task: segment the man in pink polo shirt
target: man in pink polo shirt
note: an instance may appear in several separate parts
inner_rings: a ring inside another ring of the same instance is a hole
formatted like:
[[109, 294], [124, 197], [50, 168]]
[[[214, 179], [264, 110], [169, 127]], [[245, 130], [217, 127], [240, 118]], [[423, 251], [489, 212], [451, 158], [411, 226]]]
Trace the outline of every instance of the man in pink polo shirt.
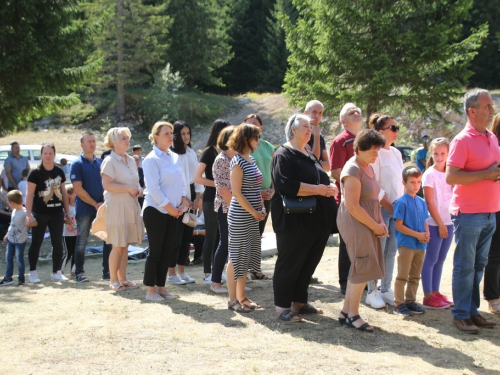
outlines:
[[452, 284], [453, 296], [455, 305], [452, 311], [454, 318], [453, 323], [460, 330], [467, 333], [478, 333], [478, 327], [492, 328], [496, 323], [481, 316], [478, 311], [480, 304], [479, 286], [487, 260], [491, 239], [496, 227], [495, 212], [500, 211], [500, 150], [496, 136], [487, 129], [492, 120], [494, 112], [492, 98], [486, 89], [473, 89], [466, 93], [464, 99], [464, 109], [468, 120], [466, 126], [451, 142], [446, 171], [446, 182], [454, 186], [450, 210], [453, 222], [456, 246], [454, 257]]

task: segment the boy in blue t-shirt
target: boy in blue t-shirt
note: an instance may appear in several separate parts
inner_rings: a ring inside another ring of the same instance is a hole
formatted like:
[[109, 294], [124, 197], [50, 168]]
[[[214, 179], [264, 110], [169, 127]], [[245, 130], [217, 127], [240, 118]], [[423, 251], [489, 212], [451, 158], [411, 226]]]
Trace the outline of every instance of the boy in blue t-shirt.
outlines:
[[405, 187], [405, 194], [395, 202], [394, 209], [394, 215], [396, 231], [396, 236], [398, 243], [398, 273], [396, 278], [394, 290], [395, 294], [395, 307], [394, 312], [401, 315], [410, 316], [417, 314], [421, 314], [425, 312], [415, 301], [425, 254], [425, 250], [430, 238], [429, 229], [426, 219], [428, 218], [428, 211], [425, 201], [417, 195], [421, 185], [422, 172], [416, 166], [409, 166], [402, 171], [403, 183]]

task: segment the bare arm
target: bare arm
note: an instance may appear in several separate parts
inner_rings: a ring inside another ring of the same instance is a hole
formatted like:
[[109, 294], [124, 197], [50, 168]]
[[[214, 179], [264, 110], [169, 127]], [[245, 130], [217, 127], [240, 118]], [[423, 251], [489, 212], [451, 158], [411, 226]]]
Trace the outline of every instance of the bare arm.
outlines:
[[340, 181], [340, 176], [342, 169], [343, 168], [337, 168], [332, 170], [331, 171], [331, 175], [334, 180], [339, 181]]
[[336, 187], [334, 187], [330, 185], [314, 185], [301, 182], [299, 190], [297, 194], [297, 196], [309, 196], [314, 195], [329, 196], [333, 196], [335, 195], [337, 191]]
[[428, 210], [431, 216], [437, 224], [439, 229], [439, 234], [441, 238], [448, 238], [448, 231], [445, 225], [440, 216], [436, 205], [434, 199], [434, 192], [432, 187], [425, 186], [424, 188], [423, 186], [425, 200], [428, 208]]
[[243, 178], [243, 172], [239, 165], [234, 165], [231, 171], [230, 177], [231, 183], [231, 188], [234, 196], [243, 209], [250, 213], [257, 221], [261, 221], [265, 218], [266, 214], [261, 212], [256, 211], [243, 194], [241, 190], [242, 186]]
[[138, 187], [133, 186], [129, 185], [119, 184], [114, 182], [113, 178], [105, 174], [102, 174], [102, 178], [103, 188], [107, 191], [113, 193], [128, 193], [135, 197], [139, 194], [139, 190]]
[[16, 189], [18, 188], [17, 184], [14, 179], [11, 172], [11, 168], [5, 168], [6, 175], [8, 179], [14, 188]]
[[203, 176], [204, 173], [206, 168], [206, 164], [201, 162], [200, 162], [195, 172], [194, 177], [194, 183], [198, 183], [209, 187], [215, 187], [215, 185], [214, 181], [207, 178]]
[[394, 209], [393, 204], [389, 202], [386, 195], [385, 194], [383, 198], [380, 202], [381, 206], [391, 213], [393, 214], [394, 213]]
[[25, 203], [26, 211], [26, 222], [30, 224], [32, 216], [32, 211], [34, 196], [35, 190], [37, 185], [31, 182], [28, 182], [27, 185], [26, 199]]
[[465, 171], [459, 167], [451, 166], [446, 166], [446, 182], [451, 185], [465, 185], [474, 183], [486, 180], [499, 181], [500, 179], [500, 168], [498, 167], [499, 163], [495, 162], [488, 168], [484, 170], [478, 171]]
[[81, 200], [90, 205], [96, 208], [96, 211], [98, 208], [98, 204], [103, 202], [98, 202], [93, 199], [86, 191], [82, 186], [82, 182], [80, 181], [73, 181], [73, 184], [74, 190], [76, 194]]
[[218, 191], [221, 196], [226, 204], [229, 206], [232, 198], [232, 195], [230, 189], [226, 187], [222, 187], [224, 188], [219, 188]]
[[321, 153], [320, 163], [325, 171], [328, 172], [330, 171], [330, 166], [328, 158], [328, 154], [326, 150], [322, 150]]

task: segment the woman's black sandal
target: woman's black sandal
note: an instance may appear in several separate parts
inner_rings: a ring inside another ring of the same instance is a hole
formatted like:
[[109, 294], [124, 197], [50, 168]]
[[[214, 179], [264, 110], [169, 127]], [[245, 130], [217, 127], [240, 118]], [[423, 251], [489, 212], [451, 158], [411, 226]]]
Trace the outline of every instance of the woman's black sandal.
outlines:
[[338, 320], [340, 325], [344, 325], [346, 322], [347, 317], [348, 319], [348, 314], [342, 311], [339, 313], [344, 316], [343, 318], [339, 317]]
[[[350, 328], [355, 328], [360, 331], [367, 332], [373, 332], [373, 328], [373, 327], [368, 324], [370, 323], [365, 323], [359, 327], [355, 327], [352, 323], [362, 318], [358, 315], [357, 315], [353, 317], [347, 317], [346, 320], [346, 326]], [[368, 327], [372, 328], [371, 330], [367, 329]]]

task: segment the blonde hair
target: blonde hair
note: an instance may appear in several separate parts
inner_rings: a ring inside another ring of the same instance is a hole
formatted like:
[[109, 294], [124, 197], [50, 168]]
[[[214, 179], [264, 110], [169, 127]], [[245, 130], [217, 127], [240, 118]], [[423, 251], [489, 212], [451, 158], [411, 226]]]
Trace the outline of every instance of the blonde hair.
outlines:
[[157, 121], [153, 126], [150, 134], [148, 137], [151, 142], [152, 145], [156, 145], [156, 140], [155, 142], [154, 136], [160, 135], [159, 134], [161, 130], [163, 126], [169, 126], [173, 133], [174, 130], [174, 128], [173, 126], [170, 122], [162, 121]]
[[66, 187], [66, 192], [69, 194], [73, 194], [74, 192], [74, 188], [72, 184], [67, 184]]
[[434, 150], [437, 146], [446, 145], [449, 151], [450, 142], [447, 138], [443, 137], [439, 137], [432, 140], [429, 146], [429, 152], [430, 156], [426, 164], [426, 169], [430, 168], [434, 163], [433, 159], [432, 154]]
[[131, 138], [131, 134], [130, 130], [126, 127], [113, 127], [115, 128], [110, 128], [107, 133], [104, 142], [104, 147], [108, 149], [114, 150], [114, 146], [117, 142], [119, 139], [119, 135], [124, 133], [130, 138]]

